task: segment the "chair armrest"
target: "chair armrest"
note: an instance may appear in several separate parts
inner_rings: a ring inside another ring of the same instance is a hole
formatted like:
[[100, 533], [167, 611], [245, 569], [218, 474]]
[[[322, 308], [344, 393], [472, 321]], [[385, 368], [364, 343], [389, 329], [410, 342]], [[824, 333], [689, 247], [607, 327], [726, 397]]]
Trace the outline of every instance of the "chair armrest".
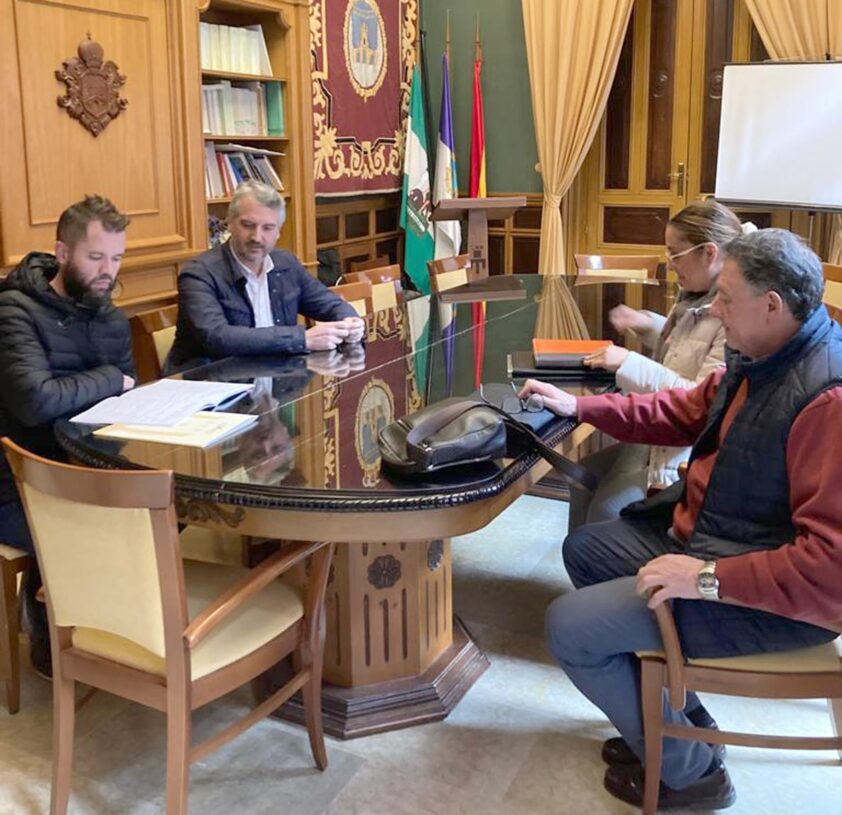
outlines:
[[213, 630], [246, 602], [279, 576], [300, 561], [315, 553], [328, 544], [322, 542], [308, 543], [296, 543], [290, 548], [276, 553], [251, 570], [249, 574], [236, 582], [209, 604], [197, 617], [192, 620], [183, 633], [183, 637], [190, 649], [194, 648]]
[[686, 693], [684, 675], [684, 669], [685, 661], [678, 636], [671, 605], [669, 602], [663, 602], [653, 610], [660, 630], [667, 668], [668, 696], [670, 705], [673, 710], [683, 710], [686, 703]]

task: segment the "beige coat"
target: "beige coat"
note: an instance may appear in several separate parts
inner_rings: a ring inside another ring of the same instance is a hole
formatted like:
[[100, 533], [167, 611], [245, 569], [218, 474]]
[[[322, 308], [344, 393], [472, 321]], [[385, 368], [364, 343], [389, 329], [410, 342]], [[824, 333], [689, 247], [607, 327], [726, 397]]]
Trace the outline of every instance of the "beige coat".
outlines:
[[[702, 381], [717, 368], [724, 366], [725, 333], [720, 320], [710, 314], [710, 306], [690, 308], [676, 324], [669, 337], [663, 364], [636, 352], [630, 352], [616, 374], [617, 385], [626, 393], [649, 393], [671, 388], [691, 388]], [[690, 448], [652, 446], [650, 454], [648, 473], [648, 485], [668, 485], [678, 480], [677, 466], [689, 457]], [[650, 331], [637, 333], [648, 348], [654, 348], [667, 317], [651, 312], [644, 312], [654, 319], [654, 327]]]

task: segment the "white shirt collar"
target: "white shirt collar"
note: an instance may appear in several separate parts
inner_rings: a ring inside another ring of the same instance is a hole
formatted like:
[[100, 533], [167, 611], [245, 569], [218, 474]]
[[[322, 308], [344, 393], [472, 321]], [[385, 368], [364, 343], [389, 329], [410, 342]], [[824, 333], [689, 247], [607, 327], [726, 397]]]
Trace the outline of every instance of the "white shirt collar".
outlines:
[[[232, 255], [244, 273], [250, 278], [256, 278], [261, 276], [253, 272], [237, 255], [232, 245], [228, 244]], [[274, 263], [271, 258], [271, 254], [267, 254], [264, 258], [261, 274], [266, 275], [274, 268]]]

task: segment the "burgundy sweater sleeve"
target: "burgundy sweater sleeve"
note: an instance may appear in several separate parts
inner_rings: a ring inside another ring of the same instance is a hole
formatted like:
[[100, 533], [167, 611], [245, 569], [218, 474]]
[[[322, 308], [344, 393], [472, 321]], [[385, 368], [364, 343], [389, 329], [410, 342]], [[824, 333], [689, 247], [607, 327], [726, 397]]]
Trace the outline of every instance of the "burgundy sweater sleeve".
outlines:
[[787, 466], [790, 485], [790, 502], [796, 535], [793, 541], [773, 550], [758, 551], [718, 560], [716, 570], [722, 597], [785, 616], [820, 623], [831, 623], [842, 620], [842, 502], [838, 496], [842, 481], [842, 457], [832, 441], [842, 424], [842, 387], [837, 387], [820, 395], [799, 414], [792, 426], [787, 444]]
[[626, 396], [619, 394], [579, 397], [577, 401], [578, 419], [614, 436], [618, 441], [671, 446], [689, 446], [693, 444], [703, 428], [718, 384], [724, 374], [724, 369], [718, 369], [693, 389], [674, 388], [650, 394], [633, 394]]

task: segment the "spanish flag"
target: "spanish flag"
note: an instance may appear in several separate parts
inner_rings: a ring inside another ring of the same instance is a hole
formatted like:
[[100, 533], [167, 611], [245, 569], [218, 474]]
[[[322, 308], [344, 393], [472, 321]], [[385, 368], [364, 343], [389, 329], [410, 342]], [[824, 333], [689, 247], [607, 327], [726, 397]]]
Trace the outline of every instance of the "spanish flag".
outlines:
[[[481, 81], [482, 55], [479, 37], [479, 24], [477, 21], [477, 32], [474, 69], [473, 96], [470, 159], [470, 174], [469, 197], [474, 198], [487, 196], [486, 179], [486, 160], [484, 124], [483, 98]], [[486, 302], [471, 303], [474, 346], [474, 385], [477, 389], [482, 381], [485, 336], [485, 324]]]

